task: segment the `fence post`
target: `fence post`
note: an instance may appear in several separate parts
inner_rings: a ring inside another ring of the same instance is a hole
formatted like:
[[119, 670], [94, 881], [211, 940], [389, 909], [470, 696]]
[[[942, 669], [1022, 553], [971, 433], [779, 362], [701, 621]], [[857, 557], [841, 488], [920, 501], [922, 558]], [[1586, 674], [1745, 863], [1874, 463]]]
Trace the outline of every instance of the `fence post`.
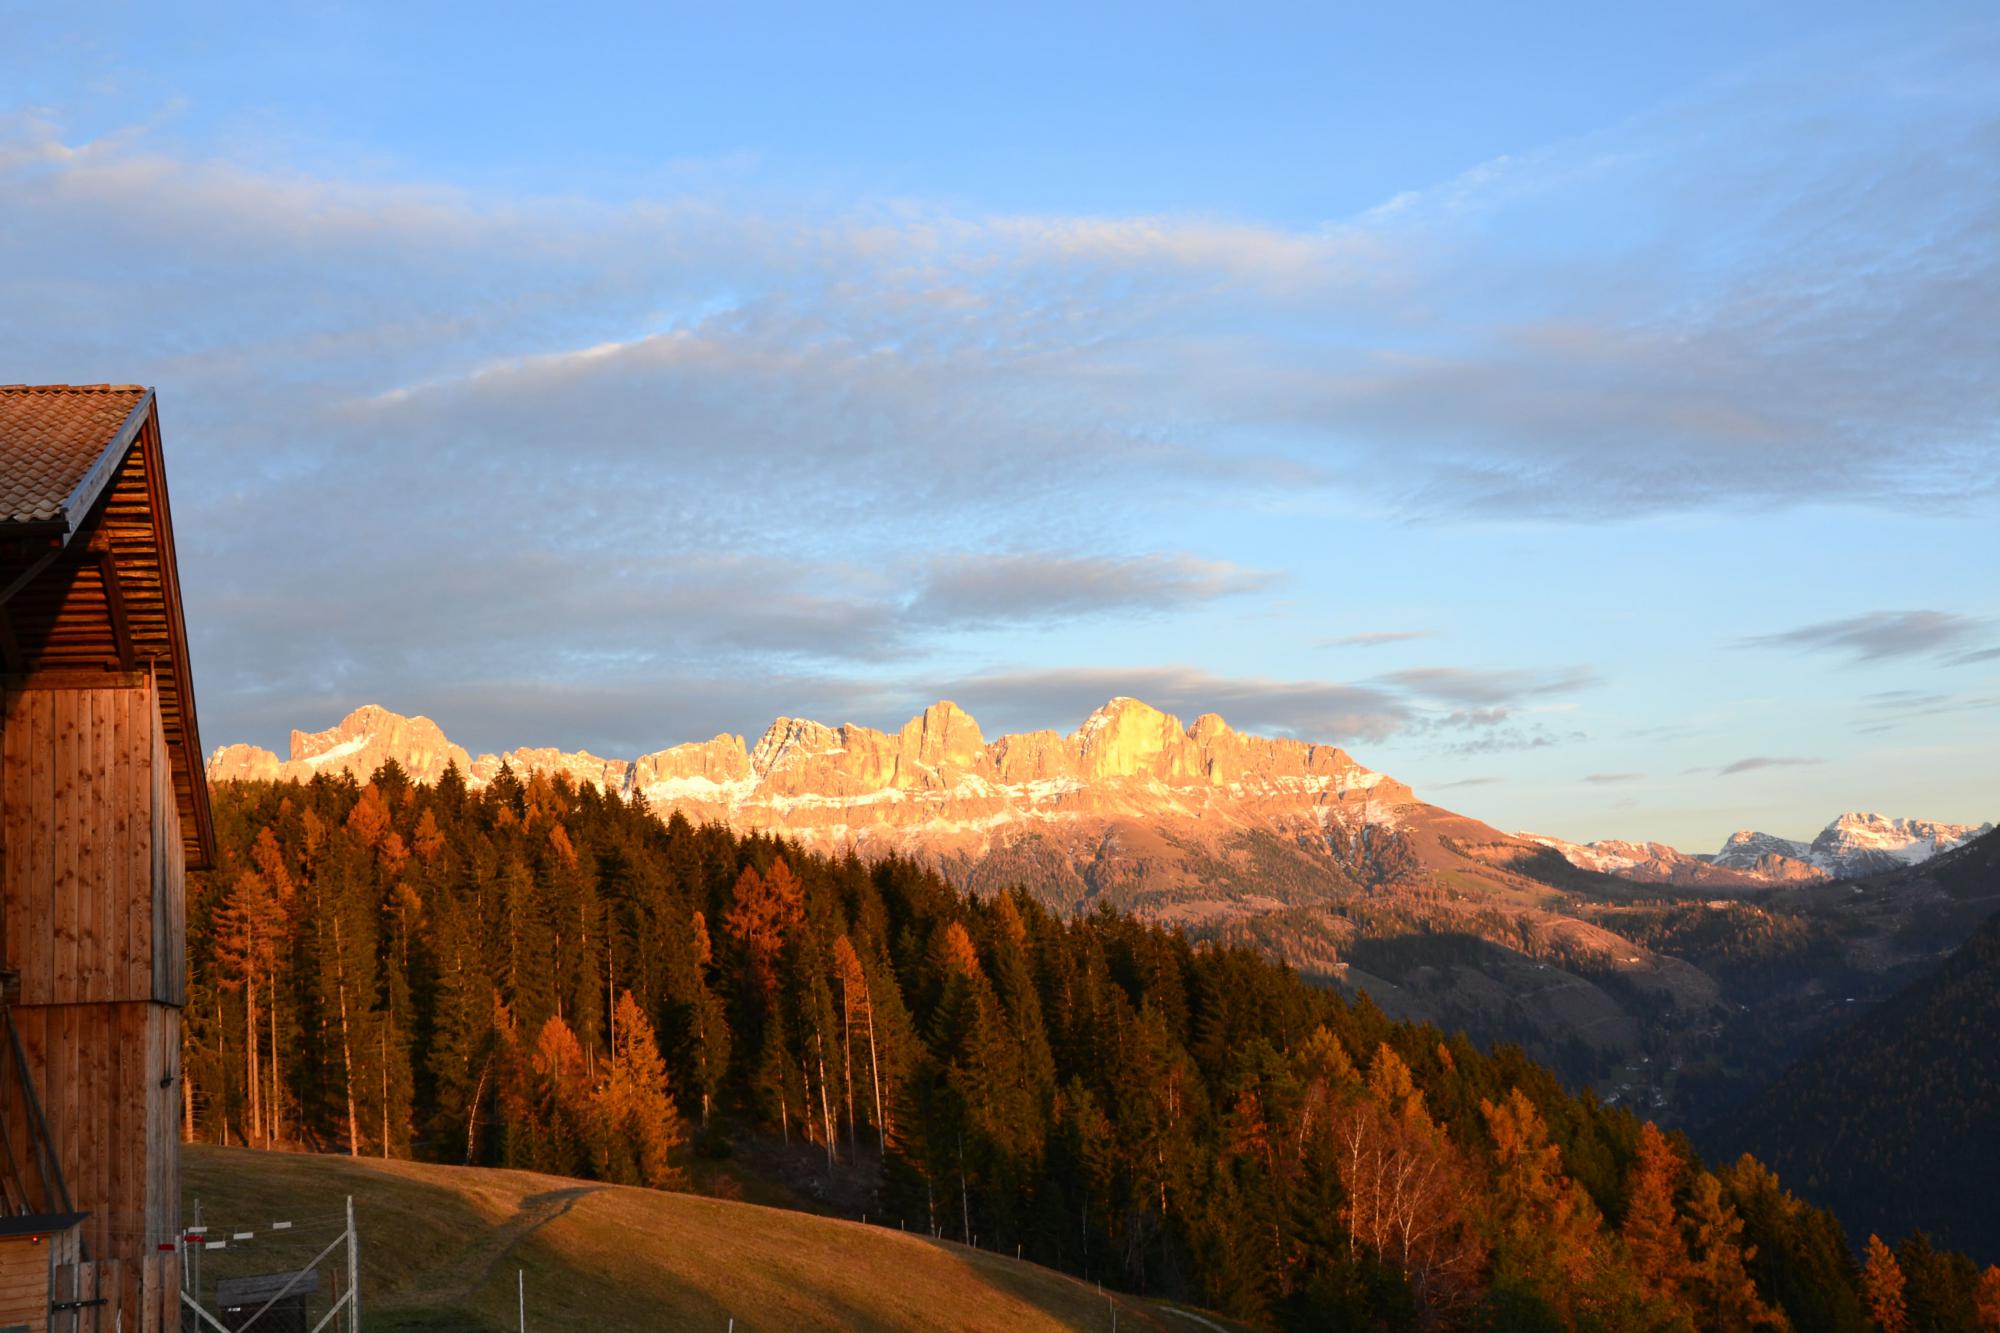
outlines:
[[350, 1300], [349, 1309], [349, 1328], [357, 1333], [361, 1326], [361, 1294], [358, 1252], [358, 1234], [355, 1224], [352, 1196], [346, 1197], [347, 1250]]

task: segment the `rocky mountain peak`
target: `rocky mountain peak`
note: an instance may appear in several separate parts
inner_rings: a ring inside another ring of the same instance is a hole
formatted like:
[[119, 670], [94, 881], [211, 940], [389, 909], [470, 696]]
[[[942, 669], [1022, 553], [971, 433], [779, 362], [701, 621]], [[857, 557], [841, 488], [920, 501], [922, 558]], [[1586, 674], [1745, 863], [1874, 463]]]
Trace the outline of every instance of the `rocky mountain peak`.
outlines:
[[750, 753], [750, 769], [760, 778], [806, 760], [840, 750], [842, 746], [839, 732], [818, 722], [781, 716], [772, 722]]
[[976, 721], [951, 701], [939, 701], [905, 723], [898, 736], [898, 784], [906, 786], [923, 784], [913, 779], [917, 774], [940, 775], [947, 771], [971, 771], [987, 763], [986, 743]]
[[1117, 696], [1093, 712], [1070, 738], [1084, 777], [1097, 779], [1144, 776], [1166, 781], [1195, 774], [1200, 770], [1198, 748], [1190, 740], [1179, 719], [1128, 696]]

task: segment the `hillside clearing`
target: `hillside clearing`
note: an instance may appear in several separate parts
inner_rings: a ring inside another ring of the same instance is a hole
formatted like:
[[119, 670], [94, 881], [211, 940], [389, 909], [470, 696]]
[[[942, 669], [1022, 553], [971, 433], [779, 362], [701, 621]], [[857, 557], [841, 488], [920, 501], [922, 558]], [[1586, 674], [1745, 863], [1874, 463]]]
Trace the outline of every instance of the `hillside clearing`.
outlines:
[[968, 1330], [1111, 1329], [1147, 1330], [1227, 1328], [1225, 1321], [1098, 1289], [1047, 1269], [928, 1237], [751, 1204], [578, 1181], [528, 1172], [188, 1145], [184, 1154], [184, 1194], [217, 1229], [259, 1226], [297, 1213], [332, 1214], [352, 1194], [361, 1234], [364, 1308], [368, 1329], [477, 1333], [515, 1327], [516, 1269], [525, 1273], [530, 1329], [727, 1329], [732, 1319], [739, 1333], [791, 1329]]

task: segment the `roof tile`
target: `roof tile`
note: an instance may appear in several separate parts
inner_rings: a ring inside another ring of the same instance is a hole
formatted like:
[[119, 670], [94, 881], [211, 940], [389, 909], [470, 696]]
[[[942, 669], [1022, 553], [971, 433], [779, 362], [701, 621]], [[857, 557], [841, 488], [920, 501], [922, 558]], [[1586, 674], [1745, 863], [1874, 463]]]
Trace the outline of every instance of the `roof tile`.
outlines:
[[143, 386], [0, 385], [0, 524], [79, 518], [66, 512], [66, 503], [148, 393]]

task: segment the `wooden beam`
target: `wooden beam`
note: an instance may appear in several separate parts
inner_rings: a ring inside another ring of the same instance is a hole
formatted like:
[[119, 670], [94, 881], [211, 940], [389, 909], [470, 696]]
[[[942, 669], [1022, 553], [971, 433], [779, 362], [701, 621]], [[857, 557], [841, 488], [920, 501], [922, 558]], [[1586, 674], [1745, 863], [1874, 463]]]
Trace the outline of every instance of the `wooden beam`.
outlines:
[[121, 584], [115, 557], [108, 546], [98, 552], [98, 563], [121, 670], [132, 673], [136, 668], [136, 657]]
[[8, 691], [98, 689], [128, 689], [146, 686], [150, 680], [148, 673], [136, 670], [131, 672], [87, 669], [48, 669], [0, 677], [0, 686]]

